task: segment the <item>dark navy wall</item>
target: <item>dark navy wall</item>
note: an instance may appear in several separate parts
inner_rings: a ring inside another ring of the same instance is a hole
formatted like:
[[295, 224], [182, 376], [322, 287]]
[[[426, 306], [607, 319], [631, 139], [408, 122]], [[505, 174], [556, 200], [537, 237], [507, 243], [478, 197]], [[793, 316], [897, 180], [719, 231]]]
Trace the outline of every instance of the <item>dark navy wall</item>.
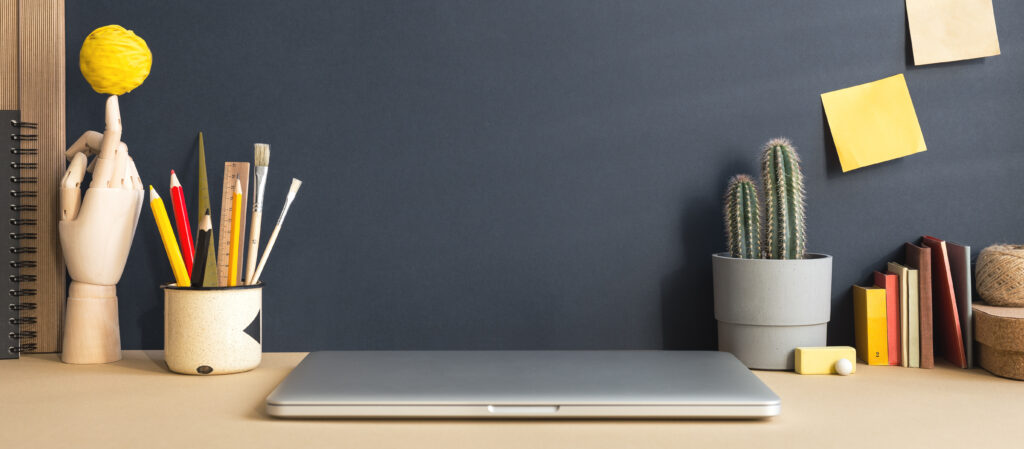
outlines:
[[[143, 86], [121, 98], [125, 139], [144, 179], [166, 191], [169, 169], [178, 170], [195, 210], [196, 132], [204, 130], [216, 211], [224, 160], [251, 160], [253, 142], [272, 143], [266, 237], [292, 177], [305, 181], [265, 273], [265, 350], [367, 348], [714, 348], [716, 337], [711, 303], [710, 254], [725, 247], [719, 200], [730, 174], [755, 171], [759, 146], [772, 136], [789, 136], [800, 149], [806, 174], [809, 250], [835, 255], [831, 344], [852, 344], [850, 286], [894, 256], [901, 243], [927, 233], [981, 248], [989, 243], [1024, 241], [1021, 170], [1024, 165], [1024, 3], [995, 0], [1002, 56], [919, 68], [911, 66], [903, 1], [664, 1], [546, 0], [532, 1], [137, 1], [67, 2], [67, 118], [69, 143], [87, 129], [103, 129], [103, 97], [91, 90], [78, 71], [78, 47], [91, 29], [116, 22], [145, 37], [154, 54], [152, 73]], [[905, 72], [928, 148], [926, 152], [843, 175], [827, 135], [819, 94]], [[126, 348], [162, 347], [162, 295], [157, 285], [172, 278], [149, 210], [144, 209], [126, 272], [119, 286], [122, 338]]]

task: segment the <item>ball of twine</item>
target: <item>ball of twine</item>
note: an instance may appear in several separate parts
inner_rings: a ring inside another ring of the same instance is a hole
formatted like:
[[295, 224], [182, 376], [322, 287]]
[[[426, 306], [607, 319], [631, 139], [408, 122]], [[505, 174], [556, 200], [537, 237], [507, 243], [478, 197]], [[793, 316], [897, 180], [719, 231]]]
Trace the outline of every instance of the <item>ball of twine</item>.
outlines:
[[122, 95], [141, 85], [151, 71], [152, 55], [145, 41], [131, 31], [117, 25], [108, 25], [95, 30], [86, 37], [80, 52], [80, 69], [83, 75], [96, 92], [103, 94]]
[[988, 304], [998, 306], [1024, 306], [1024, 245], [992, 245], [981, 251], [977, 260], [976, 269], [976, 285], [980, 296]]

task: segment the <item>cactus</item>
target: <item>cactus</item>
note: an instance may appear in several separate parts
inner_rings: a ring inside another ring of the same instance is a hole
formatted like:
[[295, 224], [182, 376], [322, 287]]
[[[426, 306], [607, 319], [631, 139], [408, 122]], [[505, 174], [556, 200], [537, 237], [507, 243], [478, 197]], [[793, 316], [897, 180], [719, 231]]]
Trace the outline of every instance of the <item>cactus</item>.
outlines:
[[761, 257], [760, 246], [760, 222], [757, 191], [753, 181], [748, 175], [743, 174], [735, 176], [730, 180], [725, 198], [725, 219], [727, 231], [728, 247], [731, 257], [753, 259]]
[[804, 257], [806, 244], [803, 179], [799, 166], [799, 159], [794, 148], [789, 140], [784, 138], [771, 139], [764, 147], [762, 155], [762, 181], [765, 199], [766, 228], [764, 236], [765, 257], [769, 259], [799, 259]]

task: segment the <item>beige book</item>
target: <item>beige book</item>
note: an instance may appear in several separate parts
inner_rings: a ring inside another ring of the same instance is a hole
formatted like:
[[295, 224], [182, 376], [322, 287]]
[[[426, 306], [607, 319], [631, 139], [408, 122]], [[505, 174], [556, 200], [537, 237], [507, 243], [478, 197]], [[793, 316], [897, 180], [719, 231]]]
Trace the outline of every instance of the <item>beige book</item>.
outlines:
[[911, 269], [907, 268], [908, 282], [907, 281], [908, 291], [908, 333], [909, 337], [908, 346], [909, 361], [908, 366], [912, 368], [920, 368], [921, 362], [920, 339], [920, 303], [919, 271], [915, 269]]

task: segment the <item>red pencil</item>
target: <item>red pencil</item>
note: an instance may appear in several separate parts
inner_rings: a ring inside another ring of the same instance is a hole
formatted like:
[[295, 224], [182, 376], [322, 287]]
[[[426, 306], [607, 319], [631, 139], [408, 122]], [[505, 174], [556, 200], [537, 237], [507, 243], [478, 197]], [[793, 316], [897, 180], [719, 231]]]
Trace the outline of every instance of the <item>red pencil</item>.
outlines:
[[175, 170], [171, 170], [170, 193], [172, 205], [174, 212], [177, 230], [179, 237], [179, 243], [186, 268], [191, 277], [194, 258], [194, 249], [189, 220], [182, 187], [174, 171]]

